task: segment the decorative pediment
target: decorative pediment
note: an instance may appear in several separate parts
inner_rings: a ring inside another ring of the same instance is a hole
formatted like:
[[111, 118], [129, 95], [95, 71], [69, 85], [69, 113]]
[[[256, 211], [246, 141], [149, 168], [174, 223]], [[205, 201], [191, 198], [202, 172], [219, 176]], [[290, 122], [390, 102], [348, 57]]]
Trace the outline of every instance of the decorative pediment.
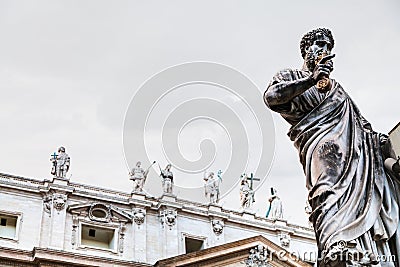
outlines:
[[189, 266], [232, 266], [255, 267], [281, 266], [290, 267], [311, 267], [311, 264], [297, 257], [282, 247], [274, 243], [262, 236], [257, 236], [213, 247], [202, 250], [173, 257], [158, 261], [154, 266], [156, 267]]
[[89, 218], [90, 220], [100, 222], [105, 222], [105, 223], [113, 221], [120, 222], [132, 222], [132, 216], [128, 213], [120, 209], [113, 205], [96, 202], [88, 202], [84, 203], [73, 204], [68, 207], [68, 211], [72, 214], [84, 216]]

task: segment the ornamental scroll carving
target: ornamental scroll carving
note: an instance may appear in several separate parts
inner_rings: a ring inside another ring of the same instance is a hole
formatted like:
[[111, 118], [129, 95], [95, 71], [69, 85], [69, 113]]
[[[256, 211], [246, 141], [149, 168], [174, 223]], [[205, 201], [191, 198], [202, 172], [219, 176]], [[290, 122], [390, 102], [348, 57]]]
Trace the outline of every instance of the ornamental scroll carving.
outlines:
[[171, 229], [176, 223], [177, 215], [177, 211], [174, 209], [168, 208], [161, 211], [160, 212], [160, 220], [163, 226], [166, 225]]
[[222, 234], [223, 233], [224, 225], [223, 221], [219, 220], [212, 220], [212, 228], [214, 233], [218, 236]]
[[53, 196], [53, 205], [54, 207], [58, 212], [64, 209], [66, 205], [67, 197], [66, 195], [58, 193], [55, 193]]
[[133, 219], [135, 223], [139, 226], [144, 223], [146, 214], [146, 211], [143, 209], [139, 208], [135, 208], [134, 210], [133, 208]]
[[258, 245], [250, 250], [249, 255], [245, 262], [246, 267], [269, 267], [272, 266], [268, 263], [270, 259], [269, 260], [270, 256], [268, 251], [267, 248], [262, 245]]

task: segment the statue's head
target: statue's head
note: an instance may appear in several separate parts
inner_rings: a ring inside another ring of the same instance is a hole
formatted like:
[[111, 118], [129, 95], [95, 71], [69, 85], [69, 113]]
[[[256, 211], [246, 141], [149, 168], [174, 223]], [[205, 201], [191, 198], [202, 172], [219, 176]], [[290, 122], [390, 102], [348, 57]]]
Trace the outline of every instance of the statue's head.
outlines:
[[302, 57], [305, 61], [307, 67], [311, 72], [315, 67], [315, 62], [318, 56], [322, 54], [330, 54], [334, 46], [334, 39], [332, 34], [330, 30], [325, 28], [317, 28], [305, 34], [302, 39], [300, 43], [300, 48]]
[[59, 147], [58, 152], [61, 152], [65, 153], [65, 147], [61, 147], [63, 146]]
[[136, 164], [136, 167], [140, 167], [141, 166], [141, 162], [139, 160]]

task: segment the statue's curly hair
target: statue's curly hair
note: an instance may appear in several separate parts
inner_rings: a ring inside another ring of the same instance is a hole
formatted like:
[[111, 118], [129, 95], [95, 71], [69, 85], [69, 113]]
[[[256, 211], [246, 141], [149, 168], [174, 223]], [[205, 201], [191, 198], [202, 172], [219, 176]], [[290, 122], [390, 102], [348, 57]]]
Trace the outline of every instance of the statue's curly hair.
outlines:
[[300, 45], [301, 54], [303, 58], [304, 59], [306, 55], [306, 50], [312, 43], [315, 39], [317, 34], [320, 33], [321, 33], [329, 38], [331, 42], [333, 49], [334, 43], [334, 39], [332, 34], [330, 30], [326, 28], [317, 28], [307, 33], [303, 36], [301, 40]]

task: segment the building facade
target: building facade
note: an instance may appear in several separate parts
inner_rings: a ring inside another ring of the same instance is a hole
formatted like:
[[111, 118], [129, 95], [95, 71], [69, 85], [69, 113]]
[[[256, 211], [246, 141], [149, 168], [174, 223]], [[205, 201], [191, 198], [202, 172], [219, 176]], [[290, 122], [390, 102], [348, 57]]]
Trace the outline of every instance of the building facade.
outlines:
[[[271, 262], [271, 266], [310, 266], [315, 259], [316, 244], [313, 229], [292, 224], [284, 220], [274, 220], [258, 217], [253, 212], [228, 210], [216, 204], [202, 204], [178, 198], [171, 194], [165, 194], [158, 198], [147, 196], [142, 193], [127, 193], [71, 182], [65, 179], [55, 178], [43, 181], [4, 174], [0, 174], [0, 266], [251, 266], [249, 259], [263, 255], [265, 261]], [[266, 250], [261, 253], [257, 248]], [[209, 262], [221, 262], [213, 265]]]
[[390, 144], [392, 150], [391, 152], [391, 156], [397, 159], [399, 156], [400, 158], [400, 122], [396, 127], [389, 132], [389, 136]]

